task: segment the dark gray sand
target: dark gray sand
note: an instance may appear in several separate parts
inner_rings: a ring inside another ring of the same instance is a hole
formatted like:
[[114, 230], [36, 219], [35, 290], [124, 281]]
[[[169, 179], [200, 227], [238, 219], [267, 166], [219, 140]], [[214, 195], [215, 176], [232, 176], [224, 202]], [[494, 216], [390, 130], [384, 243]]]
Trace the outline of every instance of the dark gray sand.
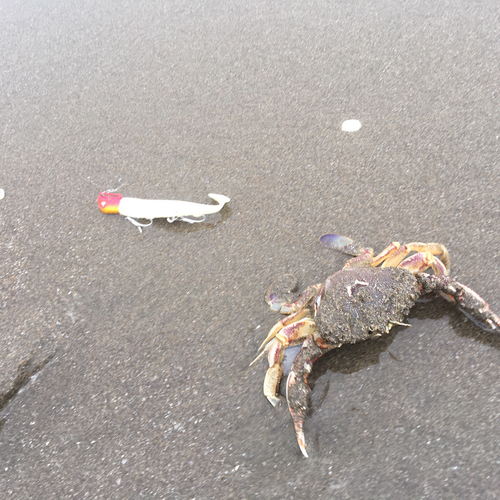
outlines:
[[[231, 1], [182, 1], [69, 2], [3, 0], [0, 6], [0, 186], [6, 193], [0, 204], [1, 259], [0, 386], [4, 409], [0, 415], [0, 490], [3, 498], [208, 499], [217, 498], [412, 499], [497, 498], [500, 487], [500, 339], [480, 331], [443, 300], [418, 305], [410, 317], [411, 328], [398, 327], [388, 338], [338, 350], [319, 362], [311, 376], [312, 412], [304, 425], [311, 458], [301, 456], [285, 403], [274, 409], [261, 394], [266, 362], [247, 367], [268, 330], [279, 317], [264, 304], [264, 293], [272, 279], [287, 271], [297, 276], [301, 288], [321, 281], [344, 263], [345, 257], [318, 244], [322, 233], [339, 232], [380, 250], [392, 241], [438, 241], [447, 245], [452, 259], [452, 274], [481, 294], [495, 310], [500, 311], [500, 4], [496, 1]], [[101, 214], [95, 202], [100, 191], [119, 187], [125, 196], [176, 199], [207, 203], [209, 191], [230, 196], [229, 208], [198, 225], [157, 221], [142, 234], [122, 217]], [[341, 131], [345, 119], [360, 119], [363, 128], [354, 134]]]

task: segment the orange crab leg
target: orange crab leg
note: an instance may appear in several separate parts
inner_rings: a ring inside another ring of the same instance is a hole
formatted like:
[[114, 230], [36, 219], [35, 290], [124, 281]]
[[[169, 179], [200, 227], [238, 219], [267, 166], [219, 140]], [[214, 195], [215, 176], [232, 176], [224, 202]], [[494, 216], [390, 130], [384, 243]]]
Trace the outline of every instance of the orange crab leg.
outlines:
[[283, 318], [272, 327], [266, 338], [259, 347], [259, 351], [271, 340], [278, 335], [279, 332], [286, 327], [306, 317], [309, 313], [309, 309], [302, 309], [291, 315]]
[[390, 245], [377, 255], [375, 256], [372, 248], [366, 248], [360, 249], [360, 255], [349, 260], [345, 263], [344, 268], [363, 267], [368, 265], [374, 267], [382, 264], [382, 267], [396, 267], [409, 252], [409, 251], [405, 245], [401, 246], [400, 242], [392, 242]]
[[382, 263], [382, 267], [395, 267], [390, 264], [391, 260], [396, 260], [399, 255], [405, 251], [405, 246], [401, 247], [400, 242], [392, 242], [389, 246], [376, 256], [375, 256], [370, 264], [373, 267], [375, 267]]
[[436, 275], [448, 275], [448, 270], [442, 262], [429, 251], [424, 252], [420, 252], [413, 255], [404, 260], [398, 267], [409, 270], [414, 274], [421, 273], [430, 268], [432, 268]]
[[346, 261], [343, 268], [361, 267], [365, 267], [371, 264], [373, 258], [374, 252], [372, 248], [365, 248], [360, 250], [360, 255]]
[[[423, 254], [431, 254], [431, 258], [427, 257], [425, 260], [428, 262], [428, 266], [424, 268], [418, 268], [416, 272], [421, 272], [431, 267], [436, 274], [443, 274], [447, 275], [450, 267], [450, 261], [448, 251], [444, 245], [436, 243], [431, 243], [427, 244], [417, 242], [413, 242], [405, 245], [401, 245], [399, 249], [390, 254], [383, 263], [381, 267], [398, 267], [405, 257], [411, 252], [417, 252]], [[433, 256], [439, 256], [439, 259], [438, 259]]]
[[[444, 245], [436, 243], [427, 244], [418, 242], [413, 242], [402, 246], [399, 242], [393, 242], [375, 257], [371, 248], [362, 249], [360, 255], [346, 262], [343, 268], [349, 268], [369, 265], [373, 267], [379, 266], [383, 268], [390, 267], [401, 267], [406, 268], [415, 273], [424, 271], [427, 269], [432, 268], [436, 274], [442, 274], [447, 275], [450, 267], [450, 261], [448, 251]], [[419, 257], [411, 256], [409, 262], [401, 266], [401, 264], [410, 252], [418, 252]], [[439, 255], [439, 259], [435, 257]]]
[[352, 239], [347, 237], [336, 234], [325, 234], [320, 239], [321, 243], [328, 247], [337, 249], [356, 257], [347, 261], [344, 267], [349, 268], [370, 265], [375, 267], [382, 264], [382, 267], [396, 267], [409, 252], [424, 252], [429, 251], [434, 255], [439, 256], [440, 260], [449, 271], [450, 266], [450, 261], [448, 251], [444, 245], [437, 243], [428, 243], [414, 242], [404, 245], [397, 242], [393, 242], [379, 254], [374, 257], [373, 249], [360, 247], [354, 243]]
[[283, 371], [282, 365], [285, 349], [291, 345], [297, 344], [314, 333], [316, 331], [315, 322], [309, 319], [305, 319], [291, 324], [285, 327], [270, 344], [268, 348], [268, 359], [269, 367], [264, 382], [264, 394], [275, 407], [279, 400], [276, 395], [278, 391], [279, 385]]
[[[428, 243], [428, 244], [417, 242], [413, 242], [406, 245], [409, 249], [409, 251], [422, 252], [429, 251], [432, 255], [440, 257], [438, 258], [444, 265], [448, 272], [450, 268], [450, 260], [448, 251], [444, 245], [437, 243]], [[448, 274], [447, 272], [444, 274]]]

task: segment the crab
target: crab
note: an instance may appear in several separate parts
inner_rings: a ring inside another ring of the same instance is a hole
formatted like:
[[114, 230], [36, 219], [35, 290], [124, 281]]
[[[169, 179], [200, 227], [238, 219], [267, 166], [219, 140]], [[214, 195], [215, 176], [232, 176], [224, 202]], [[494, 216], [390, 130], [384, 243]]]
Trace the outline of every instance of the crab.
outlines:
[[298, 444], [303, 455], [308, 458], [304, 434], [304, 423], [308, 407], [310, 389], [307, 384], [307, 379], [312, 370], [314, 361], [324, 354], [345, 344], [351, 344], [387, 334], [394, 325], [410, 326], [403, 322], [418, 299], [425, 294], [437, 293], [456, 305], [471, 320], [484, 330], [500, 332], [500, 319], [477, 293], [449, 276], [450, 261], [448, 252], [444, 245], [437, 243], [426, 244], [417, 242], [406, 244], [394, 242], [375, 257], [373, 249], [358, 246], [350, 238], [333, 234], [323, 236], [320, 240], [326, 246], [340, 250], [352, 256], [341, 270], [328, 277], [325, 282], [310, 286], [292, 303], [289, 295], [275, 292], [277, 287], [293, 289], [289, 274], [282, 278], [279, 285], [274, 283], [266, 294], [266, 300], [272, 309], [285, 315], [271, 330], [259, 349], [260, 353], [251, 364], [267, 354], [269, 366], [264, 380], [264, 394], [274, 407], [279, 401], [278, 392], [283, 370], [283, 361], [286, 347], [301, 344], [301, 348], [294, 361], [286, 382], [286, 397], [293, 422]]

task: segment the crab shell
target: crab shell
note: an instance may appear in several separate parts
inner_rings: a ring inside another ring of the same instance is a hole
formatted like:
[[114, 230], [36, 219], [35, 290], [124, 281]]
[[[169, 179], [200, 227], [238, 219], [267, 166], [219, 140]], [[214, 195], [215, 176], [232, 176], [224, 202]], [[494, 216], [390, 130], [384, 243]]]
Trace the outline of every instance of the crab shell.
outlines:
[[404, 269], [394, 268], [375, 268], [367, 267], [346, 269], [339, 271], [328, 278], [322, 285], [314, 302], [315, 313], [314, 318], [316, 325], [317, 335], [321, 340], [324, 348], [332, 346], [358, 342], [388, 332], [392, 325], [402, 323], [420, 295], [419, 285], [415, 276], [410, 272]]

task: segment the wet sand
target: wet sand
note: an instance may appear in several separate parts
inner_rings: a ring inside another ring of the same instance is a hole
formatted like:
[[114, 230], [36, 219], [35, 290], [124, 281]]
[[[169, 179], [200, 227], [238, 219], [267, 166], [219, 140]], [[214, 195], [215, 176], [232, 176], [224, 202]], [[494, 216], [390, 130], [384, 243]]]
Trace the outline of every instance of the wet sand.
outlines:
[[[0, 180], [1, 272], [0, 389], [15, 394], [0, 414], [0, 489], [9, 498], [198, 498], [346, 498], [496, 498], [499, 490], [500, 338], [483, 333], [443, 300], [418, 305], [410, 317], [411, 328], [398, 327], [388, 338], [340, 349], [319, 361], [311, 377], [312, 411], [304, 426], [311, 458], [301, 456], [285, 403], [274, 409], [262, 395], [265, 362], [247, 367], [276, 317], [262, 299], [271, 280], [287, 271], [296, 275], [301, 288], [321, 281], [341, 267], [346, 257], [318, 244], [322, 233], [338, 232], [380, 250], [392, 241], [439, 241], [451, 252], [452, 274], [481, 294], [495, 311], [500, 311], [499, 94], [500, 8], [497, 2], [394, 2], [228, 2], [146, 2], [100, 3], [6, 2], [0, 8], [0, 132]], [[207, 202], [209, 191], [231, 197], [229, 206], [200, 225], [157, 221], [141, 233], [123, 217], [101, 214], [96, 203], [98, 192], [119, 187], [124, 196]], [[363, 128], [351, 134], [340, 129], [345, 119], [360, 119]]]

